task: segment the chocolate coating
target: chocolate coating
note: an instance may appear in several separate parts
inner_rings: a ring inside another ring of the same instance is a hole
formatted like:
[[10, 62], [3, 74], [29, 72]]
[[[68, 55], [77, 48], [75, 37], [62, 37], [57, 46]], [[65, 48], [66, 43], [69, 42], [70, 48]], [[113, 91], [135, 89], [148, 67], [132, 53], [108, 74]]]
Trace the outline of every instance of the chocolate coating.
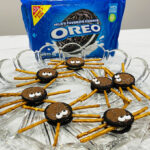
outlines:
[[[98, 19], [97, 25], [98, 24], [100, 24], [100, 22], [98, 18], [94, 13], [87, 9], [81, 9], [79, 10], [78, 10], [69, 15], [68, 17], [63, 20], [63, 22], [80, 21], [82, 21], [94, 19]], [[90, 35], [80, 36], [70, 37], [62, 41], [57, 42], [57, 44], [59, 47], [63, 47], [65, 45], [69, 43], [76, 43], [80, 45], [81, 46], [85, 46], [89, 41], [89, 43], [87, 46], [88, 46], [94, 43], [96, 40], [99, 34], [95, 34], [93, 39], [92, 39], [90, 43], [89, 40], [90, 42], [90, 40], [93, 36], [94, 35]], [[71, 44], [67, 46], [62, 49], [64, 52], [73, 53], [71, 54], [76, 54], [76, 52], [75, 51], [80, 48], [78, 45], [74, 44]], [[91, 23], [80, 23], [81, 24], [93, 24]], [[79, 25], [79, 22], [78, 24], [76, 25]], [[70, 24], [69, 26], [71, 26]]]
[[66, 64], [68, 67], [67, 68], [71, 70], [78, 70], [83, 69], [80, 67], [84, 66], [85, 62], [84, 63], [84, 59], [77, 57], [72, 57], [66, 60]]
[[103, 119], [104, 117], [104, 122], [108, 123], [106, 124], [114, 127], [118, 127], [119, 129], [118, 131], [116, 128], [116, 130], [112, 132], [119, 133], [124, 133], [130, 130], [132, 123], [133, 125], [134, 120], [134, 116], [128, 111], [124, 109], [120, 108], [114, 108], [107, 110], [104, 114]]
[[49, 68], [45, 68], [43, 69], [42, 69], [38, 71], [36, 76], [38, 77], [36, 78], [40, 80], [40, 83], [49, 83], [50, 81], [58, 76], [58, 72], [54, 69]]
[[110, 90], [113, 86], [113, 84], [112, 80], [106, 77], [96, 77], [98, 78], [94, 78], [91, 82], [91, 88], [92, 90], [97, 89], [98, 89], [98, 93], [104, 93], [104, 89], [105, 90], [108, 92], [112, 91]]
[[45, 91], [43, 88], [39, 87], [32, 87], [24, 89], [21, 95], [23, 100], [27, 102], [27, 105], [32, 106], [37, 106], [42, 104], [44, 99], [46, 99], [47, 95], [46, 89]]
[[117, 88], [121, 87], [122, 89], [126, 90], [127, 86], [128, 87], [132, 88], [132, 85], [135, 85], [135, 80], [134, 76], [128, 73], [118, 73], [114, 75], [112, 79], [114, 86]]
[[72, 115], [72, 110], [71, 106], [65, 103], [63, 103], [57, 102], [59, 103], [55, 103], [48, 105], [46, 109], [45, 110], [45, 116], [47, 120], [48, 118], [48, 123], [52, 125], [55, 125], [56, 126], [58, 122], [62, 124], [60, 125], [65, 125], [71, 122], [73, 118]]

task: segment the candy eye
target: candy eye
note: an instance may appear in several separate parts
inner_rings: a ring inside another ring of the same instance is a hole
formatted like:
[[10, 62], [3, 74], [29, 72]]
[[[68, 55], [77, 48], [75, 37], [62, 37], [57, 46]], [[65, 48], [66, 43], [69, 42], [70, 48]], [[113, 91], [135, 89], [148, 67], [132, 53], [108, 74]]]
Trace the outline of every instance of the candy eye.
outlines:
[[120, 78], [120, 75], [115, 75], [116, 80], [117, 79]]
[[118, 121], [123, 122], [126, 120], [124, 116], [122, 117], [118, 117]]
[[52, 73], [48, 73], [48, 76], [52, 76]]
[[35, 97], [35, 95], [36, 94], [32, 93], [30, 94], [29, 95], [30, 99], [31, 98]]
[[41, 96], [41, 92], [37, 92], [36, 91], [35, 96]]
[[92, 81], [94, 82], [99, 81], [95, 78], [93, 78]]
[[116, 80], [117, 82], [121, 82], [122, 81], [121, 78], [117, 78]]
[[63, 110], [62, 113], [63, 115], [67, 115], [68, 114], [68, 110]]
[[72, 65], [73, 63], [74, 65], [75, 61], [70, 61]]
[[78, 64], [82, 63], [80, 61], [76, 61], [77, 65]]
[[57, 113], [56, 116], [57, 119], [61, 119], [63, 115], [61, 113]]
[[129, 115], [125, 115], [125, 119], [127, 120], [131, 120], [131, 116]]
[[100, 84], [100, 81], [95, 81], [95, 85], [96, 83], [97, 85]]
[[43, 72], [42, 75], [45, 76], [48, 74], [45, 72]]

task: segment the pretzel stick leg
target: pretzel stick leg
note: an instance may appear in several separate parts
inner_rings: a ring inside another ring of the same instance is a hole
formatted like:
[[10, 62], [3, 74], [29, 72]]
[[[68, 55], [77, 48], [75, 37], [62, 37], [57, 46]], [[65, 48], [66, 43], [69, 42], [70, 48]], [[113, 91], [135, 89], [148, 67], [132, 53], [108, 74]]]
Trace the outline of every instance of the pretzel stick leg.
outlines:
[[97, 78], [98, 76], [92, 69], [91, 72], [94, 76], [95, 77]]
[[47, 85], [42, 88], [45, 89], [47, 88], [56, 81], [56, 78], [54, 78], [54, 79], [50, 81]]
[[60, 128], [60, 123], [57, 123], [56, 132], [54, 140], [54, 142], [53, 146], [56, 146], [58, 141], [59, 132]]
[[14, 80], [27, 80], [36, 79], [38, 77], [35, 76], [33, 77], [14, 77]]
[[143, 118], [150, 115], [150, 112], [147, 112], [145, 113], [134, 117], [135, 121], [136, 120]]
[[48, 65], [57, 65], [57, 63], [48, 63]]
[[114, 89], [112, 88], [111, 87], [111, 91], [121, 98], [122, 99], [128, 102], [129, 103], [132, 101], [130, 100], [126, 97], [123, 95], [122, 95]]
[[97, 131], [101, 129], [106, 127], [107, 125], [108, 124], [103, 124], [99, 126], [90, 130], [86, 132], [84, 132], [78, 135], [77, 137], [78, 139], [82, 137]]
[[87, 82], [92, 82], [90, 80], [83, 77], [79, 76], [76, 74], [74, 74], [75, 77]]
[[125, 70], [125, 66], [123, 62], [122, 64], [122, 71], [124, 74]]
[[49, 103], [58, 103], [56, 101], [50, 100], [45, 100], [42, 102]]
[[145, 93], [136, 87], [137, 86], [132, 85], [133, 88], [142, 95], [149, 100], [150, 100], [150, 96], [149, 96]]
[[82, 101], [83, 98], [87, 96], [87, 94], [83, 94], [83, 95], [69, 104], [71, 106], [72, 106], [81, 101]]
[[1, 92], [0, 97], [6, 97], [17, 96], [21, 96], [21, 93], [2, 93]]
[[23, 83], [16, 85], [16, 87], [20, 87], [32, 84], [39, 82], [41, 81], [39, 80], [33, 80], [35, 81], [31, 81], [29, 82]]
[[86, 100], [95, 94], [98, 90], [96, 89], [93, 91], [85, 97], [81, 100], [84, 101]]
[[106, 103], [109, 109], [111, 107], [109, 101], [108, 96], [106, 90], [104, 90], [104, 92]]
[[60, 61], [58, 64], [53, 67], [53, 69], [57, 69], [57, 67], [63, 64], [64, 64], [65, 61]]
[[86, 66], [81, 67], [84, 69], [103, 69], [103, 67], [96, 67]]
[[99, 119], [76, 119], [71, 122], [102, 122], [104, 120], [101, 118]]
[[136, 116], [144, 112], [149, 108], [147, 107], [145, 107], [131, 114], [134, 116]]
[[54, 60], [52, 59], [49, 61], [54, 62], [61, 62], [61, 60]]
[[104, 65], [104, 63], [85, 63], [85, 65]]
[[0, 115], [3, 115], [16, 109], [26, 104], [26, 102], [24, 102], [19, 104], [18, 104], [12, 107], [5, 110], [1, 112], [0, 111]]
[[93, 139], [100, 136], [112, 131], [115, 130], [115, 127], [110, 127], [108, 128], [103, 130], [92, 135], [87, 137], [80, 140], [81, 143], [84, 143]]
[[45, 119], [40, 121], [39, 121], [26, 127], [19, 130], [18, 129], [18, 133], [21, 133], [26, 131], [39, 125], [48, 121], [49, 120]]
[[21, 100], [17, 100], [12, 102], [5, 103], [7, 104], [0, 105], [0, 109], [14, 104], [21, 102], [23, 102], [22, 98]]
[[139, 101], [141, 101], [141, 98], [138, 96], [137, 95], [130, 87], [127, 87], [127, 90]]
[[102, 67], [103, 70], [111, 77], [115, 76], [114, 75], [114, 73], [110, 71], [110, 70], [105, 67]]
[[74, 71], [75, 70], [70, 70], [70, 71], [58, 72], [58, 74], [62, 74], [73, 73]]
[[16, 71], [28, 74], [34, 74], [35, 76], [36, 72], [27, 71], [19, 69], [16, 69]]
[[82, 106], [74, 107], [73, 110], [78, 110], [82, 109], [93, 108], [100, 107], [100, 105], [98, 104], [96, 105], [92, 105]]
[[58, 95], [59, 94], [68, 93], [72, 90], [63, 90], [65, 91], [61, 91], [50, 93], [48, 93], [48, 96]]
[[72, 117], [79, 117], [83, 118], [81, 117], [86, 118], [100, 118], [101, 116], [100, 115], [88, 114], [72, 114]]
[[96, 61], [101, 61], [103, 59], [85, 59], [85, 62]]
[[37, 111], [44, 112], [44, 109], [34, 107], [26, 106], [28, 105], [23, 105], [22, 108], [27, 109], [33, 110]]

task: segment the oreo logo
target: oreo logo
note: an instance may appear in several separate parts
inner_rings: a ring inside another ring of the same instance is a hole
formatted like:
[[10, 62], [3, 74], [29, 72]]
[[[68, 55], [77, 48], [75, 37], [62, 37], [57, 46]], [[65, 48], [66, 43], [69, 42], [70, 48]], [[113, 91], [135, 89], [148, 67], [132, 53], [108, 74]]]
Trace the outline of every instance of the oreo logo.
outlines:
[[95, 34], [99, 33], [101, 29], [100, 25], [96, 24], [92, 24], [94, 25], [88, 25], [74, 26], [70, 26], [66, 28], [60, 28], [54, 29], [51, 33], [51, 35], [52, 39], [56, 40], [60, 40], [65, 39], [68, 37], [84, 35]]

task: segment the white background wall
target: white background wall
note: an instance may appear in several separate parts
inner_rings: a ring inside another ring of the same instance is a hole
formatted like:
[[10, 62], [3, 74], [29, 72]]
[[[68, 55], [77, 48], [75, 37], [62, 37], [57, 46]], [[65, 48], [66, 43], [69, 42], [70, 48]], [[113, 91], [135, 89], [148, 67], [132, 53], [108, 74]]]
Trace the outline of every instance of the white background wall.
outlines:
[[[0, 12], [0, 35], [11, 35], [26, 34], [24, 26], [22, 19], [20, 7], [21, 7], [21, 3], [20, 0], [1, 0], [0, 5], [1, 3]], [[122, 29], [131, 29], [146, 28], [150, 28], [150, 0], [127, 0], [126, 8], [124, 17], [122, 25]]]

